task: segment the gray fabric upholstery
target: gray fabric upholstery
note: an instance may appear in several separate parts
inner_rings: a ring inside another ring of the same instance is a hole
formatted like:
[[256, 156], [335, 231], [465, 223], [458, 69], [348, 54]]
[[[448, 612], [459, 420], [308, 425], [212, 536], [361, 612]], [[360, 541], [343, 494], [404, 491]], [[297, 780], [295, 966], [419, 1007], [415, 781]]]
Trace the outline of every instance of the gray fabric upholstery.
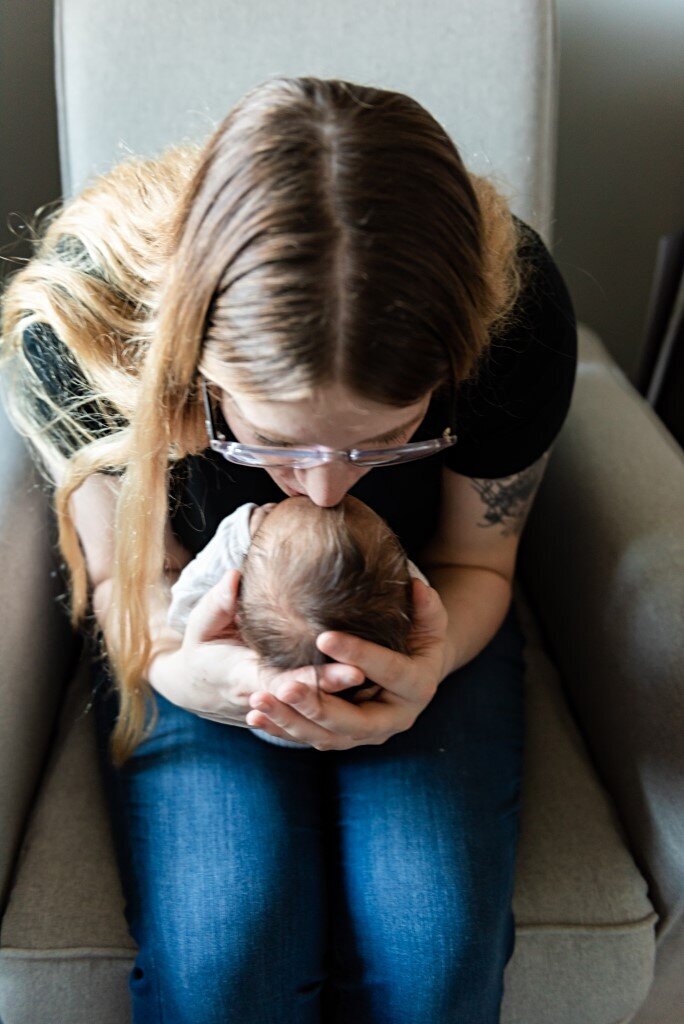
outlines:
[[[642, 1006], [650, 1010], [639, 1024], [679, 1024], [684, 988], [674, 969], [682, 957], [682, 886], [681, 711], [682, 705], [681, 576], [682, 468], [676, 449], [593, 334], [583, 328], [576, 394], [523, 538], [515, 596], [526, 637], [528, 723], [520, 846], [515, 888], [516, 948], [505, 977], [503, 1024], [626, 1024]], [[233, 4], [119, 0], [113, 5], [56, 0], [57, 77], [63, 188], [67, 195], [130, 151], [148, 155], [183, 137], [203, 138], [246, 90], [272, 74], [315, 74], [401, 89], [425, 104], [451, 134], [471, 170], [496, 173], [511, 197], [511, 208], [552, 243], [558, 55], [556, 12], [551, 0], [456, 2], [426, 10], [404, 0], [395, 3]], [[14, 659], [2, 682], [9, 710], [0, 794], [11, 824], [2, 853], [14, 876], [0, 934], [0, 1016], [5, 1024], [123, 1024], [130, 1019], [126, 980], [136, 948], [128, 931], [96, 759], [86, 671], [73, 675], [48, 765], [29, 813], [61, 690], [52, 658], [29, 639], [55, 627], [55, 609], [48, 590], [47, 552], [38, 511], [9, 522], [7, 537], [19, 538], [14, 563], [18, 610], [2, 643]], [[21, 460], [1, 480], [8, 507], [24, 508], [27, 472]]]
[[46, 487], [27, 457], [24, 441], [12, 428], [0, 404], [0, 605], [2, 612], [0, 670], [0, 906], [4, 908], [11, 870], [17, 853], [26, 818], [47, 753], [50, 734], [54, 726], [65, 683], [72, 668], [76, 644], [65, 612], [57, 602], [62, 589], [58, 565], [52, 554], [54, 539], [47, 514], [48, 502]]
[[[515, 1024], [610, 1024], [627, 1017], [644, 999], [652, 979], [655, 917], [645, 884], [627, 848], [612, 803], [594, 773], [581, 738], [565, 705], [557, 672], [543, 648], [534, 618], [518, 585], [515, 597], [527, 641], [527, 732], [520, 845], [514, 901], [517, 929], [516, 949], [507, 970], [503, 1022]], [[0, 1013], [6, 1024], [44, 1024], [56, 1020], [87, 1024], [94, 1019], [120, 1023], [128, 1019], [126, 981], [136, 946], [127, 931], [106, 810], [97, 766], [87, 667], [83, 665], [68, 693], [44, 784], [33, 812], [0, 938]]]
[[573, 403], [527, 525], [520, 551], [519, 570], [564, 680], [570, 704], [588, 744], [596, 770], [612, 795], [634, 855], [651, 888], [651, 896], [660, 915], [656, 983], [641, 1024], [674, 1024], [684, 1017], [684, 742], [684, 453], [590, 330], [580, 333], [580, 364]]

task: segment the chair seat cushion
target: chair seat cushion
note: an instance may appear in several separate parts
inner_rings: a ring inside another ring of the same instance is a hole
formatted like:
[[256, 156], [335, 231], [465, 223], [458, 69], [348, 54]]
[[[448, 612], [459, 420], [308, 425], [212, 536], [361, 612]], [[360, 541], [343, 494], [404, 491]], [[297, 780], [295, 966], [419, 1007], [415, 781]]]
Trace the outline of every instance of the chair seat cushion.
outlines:
[[[609, 797], [598, 779], [563, 696], [562, 684], [543, 644], [536, 621], [516, 579], [514, 597], [525, 636], [527, 724], [520, 839], [513, 907], [516, 919], [516, 948], [506, 970], [502, 1024], [611, 1024], [628, 1019], [644, 1000], [653, 978], [655, 914]], [[5, 1024], [52, 1024], [58, 1020], [78, 1024], [119, 1024], [130, 1019], [127, 979], [137, 947], [128, 932], [96, 751], [93, 716], [89, 708], [89, 669], [84, 661], [69, 688], [51, 758], [28, 825], [0, 935], [0, 1015]]]

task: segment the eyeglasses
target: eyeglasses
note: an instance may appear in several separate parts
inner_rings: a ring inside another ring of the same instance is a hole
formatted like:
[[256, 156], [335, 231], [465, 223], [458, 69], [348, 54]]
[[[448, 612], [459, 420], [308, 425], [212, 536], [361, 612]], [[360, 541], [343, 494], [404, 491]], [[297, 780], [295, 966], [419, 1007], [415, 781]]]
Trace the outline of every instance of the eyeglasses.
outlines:
[[308, 468], [335, 461], [347, 461], [355, 465], [370, 467], [392, 465], [427, 457], [456, 443], [458, 436], [451, 433], [451, 428], [447, 426], [440, 438], [415, 442], [400, 446], [374, 449], [355, 449], [339, 450], [320, 445], [295, 447], [251, 445], [228, 441], [223, 434], [217, 431], [206, 381], [200, 378], [205, 412], [205, 420], [211, 448], [220, 453], [229, 461], [246, 466]]

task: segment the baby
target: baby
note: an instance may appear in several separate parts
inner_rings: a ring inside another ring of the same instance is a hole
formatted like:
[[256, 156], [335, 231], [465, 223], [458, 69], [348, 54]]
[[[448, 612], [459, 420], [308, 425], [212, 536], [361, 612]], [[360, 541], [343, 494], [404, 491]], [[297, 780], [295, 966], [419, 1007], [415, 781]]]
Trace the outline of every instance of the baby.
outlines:
[[[242, 574], [235, 621], [245, 644], [257, 652], [264, 665], [283, 670], [331, 660], [315, 647], [316, 635], [329, 629], [347, 632], [406, 654], [412, 611], [410, 577], [415, 575], [429, 585], [424, 575], [407, 557], [398, 540], [385, 521], [360, 500], [348, 495], [331, 509], [318, 507], [304, 495], [261, 506], [246, 502], [221, 522], [213, 538], [186, 567], [172, 588], [168, 624], [183, 634], [190, 612], [202, 595], [219, 581], [228, 568], [239, 568]], [[282, 746], [301, 747], [305, 744], [275, 737], [263, 730], [251, 729], [258, 737]], [[360, 689], [380, 689], [369, 680], [338, 695], [351, 700]]]

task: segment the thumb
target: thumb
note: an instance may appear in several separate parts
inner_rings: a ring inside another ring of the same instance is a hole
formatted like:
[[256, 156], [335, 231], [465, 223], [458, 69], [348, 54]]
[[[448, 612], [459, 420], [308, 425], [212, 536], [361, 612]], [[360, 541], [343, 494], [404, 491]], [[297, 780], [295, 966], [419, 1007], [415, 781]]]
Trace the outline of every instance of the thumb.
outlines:
[[413, 578], [413, 630], [417, 632], [440, 632], [446, 625], [448, 617], [438, 592], [433, 587], [425, 585], [421, 579]]
[[202, 596], [188, 618], [186, 635], [191, 642], [203, 642], [232, 636], [235, 631], [235, 618], [241, 573], [238, 569], [228, 569], [219, 581]]

